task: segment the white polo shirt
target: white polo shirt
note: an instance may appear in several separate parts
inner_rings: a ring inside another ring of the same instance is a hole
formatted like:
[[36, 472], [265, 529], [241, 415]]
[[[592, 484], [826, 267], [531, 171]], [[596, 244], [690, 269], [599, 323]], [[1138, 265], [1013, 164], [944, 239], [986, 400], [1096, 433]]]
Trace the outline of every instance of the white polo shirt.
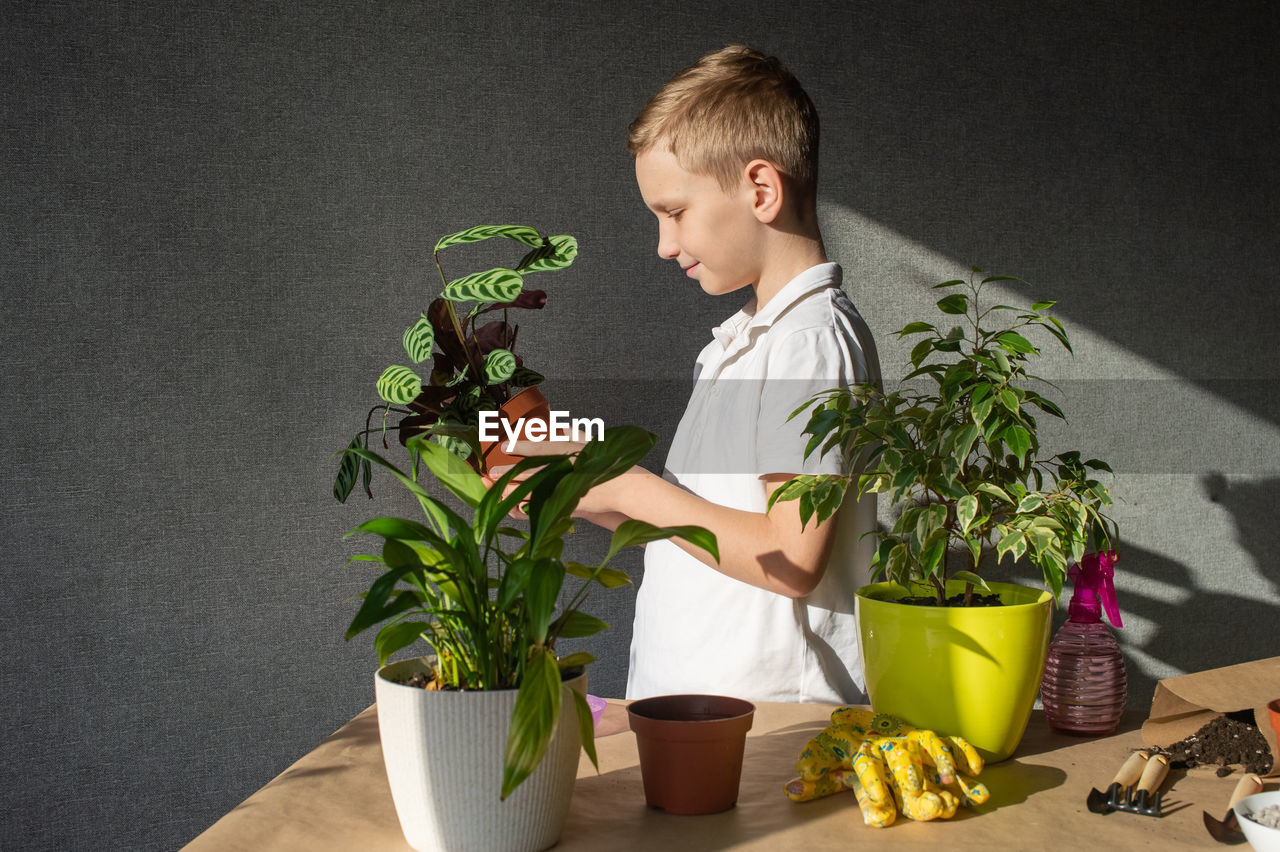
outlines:
[[[637, 597], [627, 692], [628, 699], [675, 693], [714, 693], [761, 701], [848, 703], [866, 701], [854, 608], [854, 589], [868, 581], [874, 537], [858, 540], [876, 521], [874, 494], [856, 502], [851, 494], [837, 517], [836, 541], [826, 572], [813, 594], [794, 600], [727, 577], [665, 540], [646, 545], [645, 572]], [[704, 498], [737, 509], [763, 513], [767, 506], [766, 474], [843, 473], [839, 450], [805, 461], [807, 412], [787, 423], [790, 413], [817, 392], [880, 379], [878, 361], [868, 327], [841, 288], [841, 267], [829, 262], [806, 270], [787, 284], [757, 314], [754, 299], [717, 329], [696, 361], [694, 391], [674, 437], [663, 477]]]

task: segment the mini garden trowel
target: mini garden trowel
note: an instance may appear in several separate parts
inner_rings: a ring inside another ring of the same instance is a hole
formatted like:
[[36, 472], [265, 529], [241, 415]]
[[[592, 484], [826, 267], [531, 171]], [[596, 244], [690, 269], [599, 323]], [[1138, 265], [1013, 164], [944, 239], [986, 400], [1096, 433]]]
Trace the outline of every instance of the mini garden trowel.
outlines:
[[1229, 801], [1227, 813], [1221, 821], [1210, 815], [1207, 811], [1203, 812], [1203, 821], [1208, 832], [1219, 842], [1230, 844], [1238, 844], [1247, 840], [1241, 829], [1233, 807], [1243, 798], [1261, 791], [1264, 787], [1261, 780], [1257, 774], [1246, 774], [1238, 783]]

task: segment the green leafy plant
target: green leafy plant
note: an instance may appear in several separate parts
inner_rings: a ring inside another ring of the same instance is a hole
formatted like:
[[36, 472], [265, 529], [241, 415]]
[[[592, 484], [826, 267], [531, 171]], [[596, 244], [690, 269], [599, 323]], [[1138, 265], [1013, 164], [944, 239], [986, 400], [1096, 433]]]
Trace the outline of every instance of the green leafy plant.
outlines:
[[[524, 289], [526, 275], [568, 268], [578, 256], [578, 241], [571, 235], [544, 236], [530, 226], [501, 225], [474, 227], [441, 237], [432, 254], [444, 290], [401, 334], [402, 348], [414, 367], [391, 364], [374, 383], [382, 403], [369, 410], [364, 429], [351, 441], [350, 448], [368, 449], [370, 434], [386, 431], [388, 417], [399, 416], [396, 428], [402, 445], [415, 435], [434, 434], [437, 441], [464, 459], [473, 453], [479, 412], [500, 407], [517, 389], [540, 384], [544, 376], [526, 367], [514, 351], [519, 329], [508, 320], [510, 309], [538, 310], [546, 305], [546, 291]], [[445, 274], [439, 255], [448, 247], [485, 241], [496, 236], [524, 245], [527, 251], [513, 268], [496, 267], [450, 280]], [[371, 464], [357, 455], [344, 453], [334, 484], [334, 496], [344, 503], [359, 479], [370, 497]], [[503, 316], [478, 325], [480, 319], [500, 310]], [[374, 426], [373, 417], [382, 411], [382, 425]], [[415, 366], [431, 359], [429, 372]]]
[[[621, 426], [605, 430], [603, 439], [589, 443], [576, 457], [554, 456], [523, 459], [487, 489], [484, 480], [453, 453], [421, 435], [407, 440], [411, 469], [404, 472], [377, 453], [358, 446], [344, 452], [386, 470], [415, 496], [425, 516], [423, 521], [377, 516], [350, 532], [381, 537], [381, 552], [353, 557], [353, 561], [377, 564], [379, 570], [346, 633], [348, 639], [381, 624], [374, 641], [380, 663], [422, 638], [435, 651], [435, 678], [440, 688], [474, 690], [519, 689], [507, 740], [502, 795], [507, 797], [540, 763], [560, 714], [562, 672], [590, 663], [591, 655], [581, 651], [559, 659], [554, 652], [556, 640], [593, 635], [608, 625], [579, 609], [593, 586], [612, 588], [630, 583], [628, 575], [607, 565], [622, 548], [677, 536], [719, 557], [714, 536], [698, 526], [658, 527], [632, 519], [617, 526], [605, 557], [593, 567], [564, 559], [565, 536], [573, 529], [572, 512], [589, 489], [619, 475], [637, 463], [656, 443], [655, 436], [637, 427]], [[429, 493], [420, 478], [424, 469], [472, 512], [469, 520]], [[572, 691], [585, 750], [595, 763], [591, 715], [583, 696]], [[508, 514], [522, 504], [529, 518], [526, 530], [509, 525]], [[557, 607], [567, 575], [581, 580], [567, 604]]]
[[1007, 276], [983, 277], [975, 267], [973, 278], [939, 283], [934, 289], [961, 288], [936, 302], [938, 311], [960, 323], [948, 329], [932, 322], [912, 322], [897, 332], [899, 338], [921, 336], [909, 355], [912, 367], [899, 389], [887, 394], [873, 384], [827, 391], [806, 402], [792, 416], [811, 408], [806, 455], [838, 448], [849, 466], [849, 475], [799, 476], [777, 490], [770, 501], [799, 500], [802, 522], [827, 520], [840, 506], [848, 488], [855, 485], [858, 493], [883, 493], [902, 510], [891, 529], [875, 531], [880, 543], [871, 563], [876, 574], [904, 586], [924, 586], [937, 605], [946, 605], [946, 580], [965, 581], [964, 605], [971, 604], [974, 587], [988, 589], [980, 571], [1008, 556], [1036, 564], [1056, 599], [1061, 592], [1069, 561], [1080, 561], [1090, 543], [1099, 550], [1110, 549], [1118, 531], [1103, 510], [1112, 502], [1108, 489], [1093, 476], [1112, 469], [1104, 462], [1073, 451], [1042, 457], [1036, 417], [1040, 414], [1066, 419], [1061, 408], [1030, 385], [1034, 382], [1048, 383], [1027, 372], [1031, 361], [1042, 353], [1022, 332], [1038, 328], [1072, 351], [1062, 322], [1047, 313], [1055, 302], [1037, 302], [1029, 309], [979, 303], [983, 288], [997, 281], [1020, 281]]

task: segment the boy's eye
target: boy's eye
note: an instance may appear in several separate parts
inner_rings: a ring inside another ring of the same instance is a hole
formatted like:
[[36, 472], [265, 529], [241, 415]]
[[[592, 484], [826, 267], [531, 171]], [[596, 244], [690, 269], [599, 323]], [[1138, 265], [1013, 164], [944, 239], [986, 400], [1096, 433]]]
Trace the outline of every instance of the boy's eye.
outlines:
[[679, 221], [684, 213], [683, 209], [672, 211], [669, 214], [670, 218], [675, 221]]

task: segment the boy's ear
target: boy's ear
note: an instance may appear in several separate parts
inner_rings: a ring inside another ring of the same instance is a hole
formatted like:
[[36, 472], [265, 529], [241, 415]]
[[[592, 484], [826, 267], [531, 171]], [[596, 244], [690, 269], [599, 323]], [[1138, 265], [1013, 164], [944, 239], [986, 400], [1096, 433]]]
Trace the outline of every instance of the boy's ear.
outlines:
[[751, 188], [753, 212], [758, 220], [763, 223], [772, 223], [782, 210], [784, 190], [784, 181], [782, 175], [772, 163], [763, 159], [753, 159], [745, 166], [745, 176]]

